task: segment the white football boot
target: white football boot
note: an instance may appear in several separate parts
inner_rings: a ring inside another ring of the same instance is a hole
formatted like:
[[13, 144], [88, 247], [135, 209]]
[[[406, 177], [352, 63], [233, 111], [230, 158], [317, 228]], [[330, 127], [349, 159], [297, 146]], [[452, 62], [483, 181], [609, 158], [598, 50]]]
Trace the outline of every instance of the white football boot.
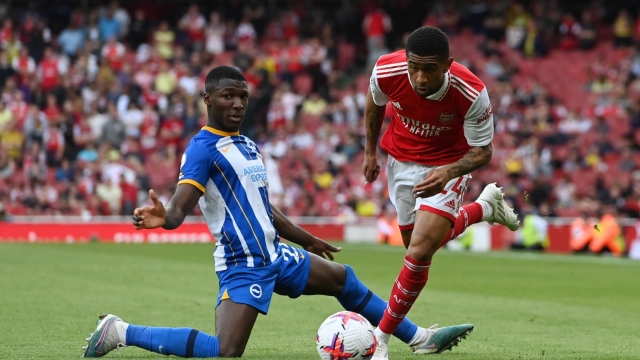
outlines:
[[[483, 221], [487, 221], [492, 225], [496, 223], [504, 225], [512, 231], [516, 231], [518, 228], [520, 223], [517, 218], [517, 216], [504, 200], [504, 195], [502, 192], [502, 188], [498, 188], [495, 182], [486, 186], [476, 201], [482, 205], [481, 201], [491, 206], [492, 210], [493, 210], [491, 214], [487, 216], [483, 215]], [[485, 209], [484, 205], [483, 210]]]
[[384, 334], [377, 327], [374, 332], [376, 339], [377, 344], [375, 352], [370, 360], [389, 360], [388, 353], [388, 346], [390, 339], [390, 335]]

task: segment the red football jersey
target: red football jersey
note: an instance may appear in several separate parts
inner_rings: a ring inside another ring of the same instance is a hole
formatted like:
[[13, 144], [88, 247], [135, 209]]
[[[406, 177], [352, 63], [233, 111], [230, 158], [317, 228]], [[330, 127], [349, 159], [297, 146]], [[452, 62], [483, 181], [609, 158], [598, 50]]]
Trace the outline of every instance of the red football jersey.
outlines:
[[436, 166], [450, 164], [460, 159], [474, 146], [485, 146], [492, 142], [493, 134], [493, 118], [491, 106], [485, 85], [463, 65], [453, 62], [442, 86], [436, 93], [425, 98], [418, 95], [414, 90], [409, 77], [405, 49], [379, 57], [370, 80], [370, 86], [374, 101], [377, 105], [381, 106], [391, 102], [393, 111], [392, 120], [381, 140], [381, 147], [398, 161], [415, 163], [430, 166]]

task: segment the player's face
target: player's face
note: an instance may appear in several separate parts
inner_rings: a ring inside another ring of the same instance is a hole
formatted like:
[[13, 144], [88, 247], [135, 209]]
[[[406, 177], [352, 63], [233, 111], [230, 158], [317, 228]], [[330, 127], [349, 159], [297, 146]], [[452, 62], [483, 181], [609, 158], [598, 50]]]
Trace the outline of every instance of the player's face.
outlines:
[[453, 60], [451, 57], [445, 60], [442, 59], [438, 56], [418, 56], [408, 51], [407, 57], [408, 67], [408, 71], [414, 91], [420, 96], [425, 97], [429, 96], [437, 92], [440, 88], [444, 80], [444, 75], [449, 69]]
[[224, 131], [233, 132], [238, 131], [248, 105], [248, 98], [249, 94], [246, 81], [222, 79], [217, 88], [210, 93], [204, 93], [204, 101], [208, 108], [209, 120], [215, 128]]

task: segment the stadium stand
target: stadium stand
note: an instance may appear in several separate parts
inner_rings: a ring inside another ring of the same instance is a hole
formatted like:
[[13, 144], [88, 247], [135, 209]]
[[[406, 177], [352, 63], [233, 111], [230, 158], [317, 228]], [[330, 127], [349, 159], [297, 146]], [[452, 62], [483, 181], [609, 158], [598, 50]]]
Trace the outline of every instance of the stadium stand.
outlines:
[[[265, 156], [273, 202], [289, 215], [354, 217], [380, 215], [388, 201], [384, 170], [377, 182], [366, 186], [361, 171], [364, 130], [362, 117], [371, 61], [388, 51], [401, 48], [408, 33], [421, 24], [439, 26], [449, 34], [453, 57], [479, 74], [488, 86], [495, 116], [494, 158], [489, 166], [476, 172], [466, 200], [475, 199], [485, 184], [497, 180], [518, 212], [541, 208], [552, 209], [546, 216], [571, 216], [594, 213], [605, 204], [615, 205], [623, 215], [640, 217], [640, 19], [612, 2], [570, 3], [538, 0], [526, 8], [516, 2], [464, 2], [455, 8], [442, 2], [403, 1], [391, 2], [379, 8], [369, 1], [292, 3], [288, 6], [271, 7], [259, 1], [190, 3], [180, 2], [168, 9], [154, 5], [154, 1], [113, 2], [96, 8], [40, 6], [38, 1], [0, 5], [0, 176], [0, 200], [8, 214], [129, 215], [133, 208], [144, 203], [152, 186], [165, 202], [175, 187], [180, 157], [188, 139], [206, 122], [201, 96], [205, 74], [216, 65], [234, 65], [241, 69], [248, 80], [251, 96], [242, 132], [256, 140]], [[325, 12], [327, 6], [342, 6], [341, 11]], [[638, 2], [630, 1], [629, 9], [637, 9]]]

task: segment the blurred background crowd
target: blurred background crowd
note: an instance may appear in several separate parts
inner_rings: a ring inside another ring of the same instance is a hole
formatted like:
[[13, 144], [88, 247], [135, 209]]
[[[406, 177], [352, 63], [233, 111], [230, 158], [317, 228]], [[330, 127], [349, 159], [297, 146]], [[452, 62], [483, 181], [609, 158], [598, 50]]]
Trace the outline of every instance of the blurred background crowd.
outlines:
[[509, 0], [437, 1], [400, 0], [384, 1], [284, 1], [234, 0], [191, 3], [183, 1], [74, 2], [69, 1], [0, 1], [0, 204], [8, 214], [130, 215], [135, 207], [146, 203], [150, 187], [166, 202], [175, 188], [181, 154], [192, 135], [207, 121], [202, 96], [205, 75], [216, 65], [234, 65], [243, 71], [250, 87], [250, 100], [241, 133], [254, 139], [263, 153], [269, 177], [271, 200], [290, 216], [376, 216], [389, 211], [385, 171], [375, 183], [366, 185], [362, 173], [364, 129], [363, 109], [371, 68], [380, 55], [403, 48], [408, 33], [422, 25], [438, 26], [450, 36], [452, 57], [468, 67], [486, 83], [493, 104], [495, 125], [494, 156], [490, 165], [474, 173], [466, 198], [472, 202], [486, 183], [497, 181], [518, 213], [534, 212], [544, 216], [598, 215], [602, 209], [630, 217], [640, 217], [640, 1], [603, 1], [571, 2], [548, 0], [522, 2]]

